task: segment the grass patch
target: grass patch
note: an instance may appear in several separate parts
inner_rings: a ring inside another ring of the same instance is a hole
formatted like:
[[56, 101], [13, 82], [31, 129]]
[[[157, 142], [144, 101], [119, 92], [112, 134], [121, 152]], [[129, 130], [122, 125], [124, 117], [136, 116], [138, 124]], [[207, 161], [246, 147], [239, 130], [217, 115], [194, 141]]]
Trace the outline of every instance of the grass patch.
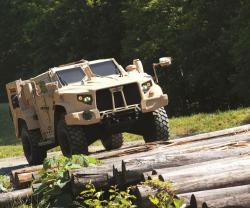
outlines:
[[0, 192], [6, 192], [11, 189], [10, 177], [9, 179], [9, 177], [4, 175], [0, 175]]
[[[178, 136], [182, 136], [214, 131], [223, 129], [242, 125], [250, 123], [250, 108], [242, 108], [235, 110], [231, 110], [223, 112], [218, 112], [207, 114], [203, 113], [197, 114], [191, 116], [179, 117], [174, 117], [170, 119], [170, 132], [171, 138]], [[20, 140], [16, 139], [14, 132], [14, 128], [10, 117], [8, 111], [8, 104], [0, 104], [0, 158], [3, 158], [23, 155], [22, 148], [20, 144]], [[142, 137], [137, 135], [130, 134], [124, 133], [125, 141], [134, 141], [142, 139]], [[93, 144], [96, 145], [101, 145], [101, 141], [98, 141]], [[56, 148], [52, 151], [58, 151], [60, 148]]]
[[191, 116], [172, 118], [170, 120], [171, 133], [171, 137], [189, 135], [201, 133], [215, 131], [238, 126], [250, 123], [250, 108], [242, 108], [235, 110], [231, 110], [223, 112], [218, 111], [218, 112], [208, 114], [202, 113], [196, 114]]

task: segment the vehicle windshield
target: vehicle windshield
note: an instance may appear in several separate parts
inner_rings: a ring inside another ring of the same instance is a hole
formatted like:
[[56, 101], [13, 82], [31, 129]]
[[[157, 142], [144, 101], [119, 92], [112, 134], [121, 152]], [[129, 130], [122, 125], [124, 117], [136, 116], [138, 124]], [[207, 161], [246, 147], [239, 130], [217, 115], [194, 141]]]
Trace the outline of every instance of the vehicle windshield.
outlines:
[[56, 72], [57, 75], [60, 81], [63, 85], [66, 85], [74, 83], [79, 82], [85, 77], [85, 75], [81, 67], [75, 67], [77, 68], [72, 68], [59, 71]]
[[106, 61], [92, 64], [89, 65], [92, 71], [95, 75], [103, 76], [107, 76], [116, 74], [120, 74], [120, 72], [117, 66], [112, 60], [110, 60]]

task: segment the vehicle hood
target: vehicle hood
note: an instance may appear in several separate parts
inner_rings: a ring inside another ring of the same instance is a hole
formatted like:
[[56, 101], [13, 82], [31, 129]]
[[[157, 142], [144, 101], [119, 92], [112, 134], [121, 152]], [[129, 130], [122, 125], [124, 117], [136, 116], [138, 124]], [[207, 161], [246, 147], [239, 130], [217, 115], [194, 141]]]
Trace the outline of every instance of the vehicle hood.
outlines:
[[129, 84], [132, 83], [142, 83], [147, 81], [151, 79], [152, 78], [151, 76], [146, 74], [142, 75], [138, 75], [138, 73], [136, 74], [131, 74], [123, 76], [122, 77], [118, 75], [114, 75], [106, 77], [94, 77], [90, 80], [84, 80], [84, 82], [80, 83], [76, 83], [65, 86], [59, 89], [58, 92], [63, 94], [66, 93], [85, 93], [102, 89]]

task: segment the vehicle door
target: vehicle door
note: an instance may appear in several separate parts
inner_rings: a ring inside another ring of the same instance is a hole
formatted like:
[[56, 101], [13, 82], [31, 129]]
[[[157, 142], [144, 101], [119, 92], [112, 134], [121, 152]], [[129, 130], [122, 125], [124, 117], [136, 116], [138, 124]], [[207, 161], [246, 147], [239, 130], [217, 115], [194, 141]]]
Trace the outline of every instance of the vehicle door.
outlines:
[[53, 111], [54, 113], [53, 106], [53, 99], [52, 95], [49, 94], [47, 89], [46, 84], [47, 83], [51, 82], [50, 78], [47, 73], [41, 77], [36, 79], [35, 82], [36, 87], [35, 100], [35, 107], [37, 114], [37, 118], [39, 122], [40, 126], [40, 128], [43, 139], [47, 140], [50, 139], [54, 139], [53, 118]]

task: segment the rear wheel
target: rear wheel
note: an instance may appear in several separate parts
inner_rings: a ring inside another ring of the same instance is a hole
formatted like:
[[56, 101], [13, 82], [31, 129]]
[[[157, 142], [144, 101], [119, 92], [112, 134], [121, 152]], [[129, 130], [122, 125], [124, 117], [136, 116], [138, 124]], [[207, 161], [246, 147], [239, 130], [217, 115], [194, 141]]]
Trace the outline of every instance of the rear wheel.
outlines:
[[64, 120], [64, 115], [63, 118], [58, 121], [56, 130], [57, 132], [57, 136], [58, 142], [61, 148], [63, 155], [67, 157], [71, 157], [72, 155], [81, 154], [88, 154], [88, 143], [86, 135], [83, 130], [82, 126], [70, 126], [66, 124]]
[[45, 148], [43, 147], [38, 146], [38, 143], [41, 139], [41, 135], [40, 130], [28, 130], [26, 124], [22, 126], [21, 131], [21, 137], [24, 153], [29, 165], [37, 165], [42, 164], [47, 155], [47, 152]]
[[120, 132], [119, 134], [107, 135], [103, 136], [101, 139], [101, 141], [106, 150], [111, 150], [120, 148], [123, 144], [123, 136]]
[[144, 132], [143, 134], [145, 142], [161, 141], [165, 141], [169, 139], [169, 123], [167, 114], [164, 108], [160, 108], [151, 113], [146, 114], [144, 118], [143, 119], [143, 123]]

